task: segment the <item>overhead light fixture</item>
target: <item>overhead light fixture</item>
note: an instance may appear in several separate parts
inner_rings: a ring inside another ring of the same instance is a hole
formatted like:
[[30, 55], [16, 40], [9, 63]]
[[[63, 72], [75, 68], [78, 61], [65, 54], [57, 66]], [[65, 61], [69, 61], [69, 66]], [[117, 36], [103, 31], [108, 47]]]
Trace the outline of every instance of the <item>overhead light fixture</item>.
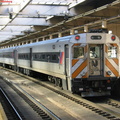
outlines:
[[112, 34], [112, 30], [109, 30], [108, 33], [111, 34]]

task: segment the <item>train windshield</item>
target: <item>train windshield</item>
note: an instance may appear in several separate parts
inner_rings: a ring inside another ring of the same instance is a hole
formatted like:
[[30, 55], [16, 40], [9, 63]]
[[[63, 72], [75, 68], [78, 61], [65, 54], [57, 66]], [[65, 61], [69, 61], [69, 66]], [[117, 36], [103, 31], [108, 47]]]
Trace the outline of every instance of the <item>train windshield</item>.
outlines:
[[117, 58], [117, 47], [115, 46], [109, 46], [108, 49], [108, 57], [111, 58]]
[[89, 74], [90, 78], [92, 76], [98, 76], [96, 75], [100, 76], [98, 75], [102, 76], [104, 71], [103, 70], [103, 58], [104, 60], [103, 52], [104, 48], [103, 50], [103, 45], [97, 44], [99, 45], [94, 44], [90, 44], [92, 45], [89, 45]]
[[82, 47], [74, 47], [73, 50], [73, 58], [76, 58], [74, 59], [79, 58], [83, 58], [84, 56], [84, 48]]
[[98, 46], [92, 46], [94, 47], [90, 47], [90, 58], [99, 58], [100, 56], [100, 47]]

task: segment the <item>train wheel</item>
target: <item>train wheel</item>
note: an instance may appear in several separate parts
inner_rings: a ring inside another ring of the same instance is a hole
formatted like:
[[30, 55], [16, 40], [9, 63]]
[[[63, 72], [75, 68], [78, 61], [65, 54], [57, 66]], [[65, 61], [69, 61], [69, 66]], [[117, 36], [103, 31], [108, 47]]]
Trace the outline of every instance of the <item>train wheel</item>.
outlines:
[[51, 83], [51, 76], [48, 76], [48, 79]]
[[54, 83], [55, 83], [55, 77], [52, 77], [51, 82]]
[[59, 77], [57, 80], [58, 82], [58, 86], [61, 87], [62, 87], [62, 81]]
[[55, 82], [55, 86], [58, 86], [58, 83], [57, 78], [54, 78]]

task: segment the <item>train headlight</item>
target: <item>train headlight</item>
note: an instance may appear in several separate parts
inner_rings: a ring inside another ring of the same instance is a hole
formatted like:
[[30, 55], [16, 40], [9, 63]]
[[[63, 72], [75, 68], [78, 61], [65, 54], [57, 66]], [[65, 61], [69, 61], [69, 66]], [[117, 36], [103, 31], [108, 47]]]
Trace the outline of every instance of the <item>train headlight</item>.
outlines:
[[79, 40], [80, 38], [79, 34], [78, 36], [77, 34], [75, 37], [75, 40]]
[[112, 41], [115, 41], [116, 37], [114, 35], [112, 36], [111, 37]]
[[110, 75], [113, 73], [111, 71], [107, 71], [107, 74]]

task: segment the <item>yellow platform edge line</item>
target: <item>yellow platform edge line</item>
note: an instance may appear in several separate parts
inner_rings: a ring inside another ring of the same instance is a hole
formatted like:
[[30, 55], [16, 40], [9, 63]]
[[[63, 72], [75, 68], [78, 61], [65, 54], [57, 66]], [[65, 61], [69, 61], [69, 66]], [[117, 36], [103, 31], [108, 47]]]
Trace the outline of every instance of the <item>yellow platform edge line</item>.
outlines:
[[0, 120], [8, 120], [5, 113], [3, 108], [0, 102]]

